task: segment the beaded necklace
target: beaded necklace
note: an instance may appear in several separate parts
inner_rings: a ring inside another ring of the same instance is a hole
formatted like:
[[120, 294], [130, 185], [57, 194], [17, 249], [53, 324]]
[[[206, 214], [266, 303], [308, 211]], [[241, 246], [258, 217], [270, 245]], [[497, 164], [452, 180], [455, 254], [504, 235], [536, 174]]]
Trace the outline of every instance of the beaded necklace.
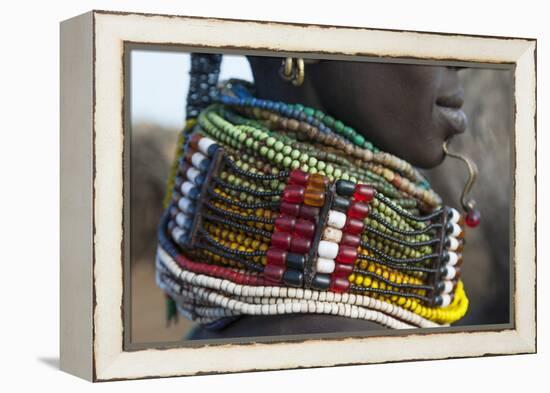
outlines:
[[242, 315], [270, 315], [292, 313], [322, 313], [371, 320], [392, 328], [428, 327], [449, 324], [461, 318], [467, 310], [468, 302], [460, 276], [464, 241], [463, 218], [455, 209], [441, 206], [441, 200], [418, 171], [405, 161], [379, 150], [352, 128], [322, 112], [308, 107], [254, 98], [252, 84], [232, 79], [218, 87], [220, 55], [193, 55], [186, 126], [178, 141], [178, 151], [168, 186], [166, 209], [159, 227], [157, 261], [157, 284], [166, 292], [173, 317], [176, 311], [211, 328], [219, 328]]

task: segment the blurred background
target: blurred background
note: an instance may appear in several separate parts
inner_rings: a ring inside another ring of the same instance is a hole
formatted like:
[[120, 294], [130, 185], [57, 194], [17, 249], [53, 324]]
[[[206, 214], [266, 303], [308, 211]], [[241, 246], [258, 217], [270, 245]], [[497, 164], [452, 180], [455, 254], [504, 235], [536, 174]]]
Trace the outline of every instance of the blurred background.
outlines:
[[[194, 324], [182, 317], [178, 323], [167, 325], [166, 320], [164, 295], [155, 282], [154, 256], [156, 245], [156, 228], [161, 215], [166, 180], [174, 154], [177, 135], [184, 125], [189, 66], [189, 55], [183, 52], [143, 50], [132, 50], [130, 61], [131, 105], [131, 188], [130, 192], [131, 244], [130, 280], [131, 284], [131, 334], [133, 343], [145, 343], [181, 340]], [[466, 234], [467, 244], [464, 251], [463, 278], [470, 301], [470, 307], [466, 316], [454, 325], [470, 325], [504, 323], [509, 322], [510, 261], [510, 207], [513, 163], [511, 152], [514, 120], [513, 71], [472, 68], [463, 70], [459, 73], [465, 92], [464, 110], [468, 116], [469, 126], [467, 132], [453, 139], [452, 149], [470, 157], [478, 165], [479, 177], [472, 193], [483, 216], [480, 226]], [[460, 207], [459, 199], [467, 174], [465, 166], [460, 161], [447, 159], [440, 167], [424, 172], [447, 205]], [[252, 81], [252, 74], [245, 56], [224, 56], [220, 79], [239, 78]]]

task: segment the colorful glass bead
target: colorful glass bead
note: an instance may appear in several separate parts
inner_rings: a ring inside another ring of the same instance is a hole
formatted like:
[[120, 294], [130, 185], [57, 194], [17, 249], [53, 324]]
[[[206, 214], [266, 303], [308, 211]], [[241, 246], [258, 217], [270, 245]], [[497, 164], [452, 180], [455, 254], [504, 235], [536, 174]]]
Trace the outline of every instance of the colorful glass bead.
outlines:
[[335, 269], [335, 261], [332, 259], [330, 259], [319, 257], [316, 262], [316, 269], [318, 273], [322, 273], [329, 274], [333, 273]]
[[362, 221], [363, 220], [368, 216], [370, 210], [368, 205], [357, 201], [353, 201], [355, 202], [352, 202], [348, 210], [347, 209], [347, 214], [348, 216]]
[[267, 250], [266, 255], [267, 264], [270, 265], [278, 265], [283, 266], [286, 262], [287, 251], [283, 250], [276, 248], [272, 247]]
[[305, 266], [305, 256], [297, 253], [289, 252], [286, 256], [286, 265], [289, 269], [293, 269], [301, 271], [303, 271]]
[[283, 276], [285, 272], [285, 268], [283, 266], [267, 264], [264, 268], [263, 273], [264, 277], [274, 282], [279, 283], [282, 281]]
[[330, 290], [337, 293], [341, 293], [346, 292], [349, 288], [350, 284], [347, 278], [341, 277], [332, 277], [330, 285]]
[[312, 206], [304, 205], [300, 206], [300, 211], [299, 216], [304, 219], [316, 222], [318, 219], [320, 212], [320, 208]]
[[195, 152], [191, 157], [191, 162], [194, 167], [203, 172], [207, 171], [210, 165], [210, 160], [203, 154], [199, 152]]
[[307, 186], [310, 188], [324, 192], [329, 183], [329, 178], [322, 175], [315, 173], [317, 174], [311, 174], [309, 178]]
[[209, 157], [212, 157], [218, 148], [218, 146], [215, 141], [207, 137], [204, 137], [199, 140], [198, 145], [198, 150], [204, 154]]
[[346, 198], [339, 196], [335, 196], [332, 202], [332, 204], [331, 208], [334, 210], [346, 213], [350, 205], [350, 200]]
[[290, 233], [282, 232], [274, 232], [271, 237], [271, 246], [274, 248], [278, 248], [282, 250], [287, 250], [290, 248], [291, 240], [291, 235]]
[[183, 212], [190, 215], [194, 214], [195, 210], [195, 205], [189, 198], [183, 197], [178, 202], [178, 208]]
[[200, 191], [194, 184], [188, 181], [186, 181], [181, 185], [180, 190], [183, 195], [193, 200], [198, 198]]
[[355, 186], [355, 190], [353, 196], [355, 200], [365, 202], [369, 202], [373, 200], [375, 193], [375, 192], [374, 188], [368, 185], [362, 184], [358, 184]]
[[302, 272], [295, 270], [291, 269], [284, 271], [283, 278], [283, 282], [288, 285], [297, 287], [301, 287], [303, 284], [303, 278], [304, 276]]
[[275, 224], [275, 230], [281, 232], [287, 232], [292, 233], [294, 230], [297, 221], [295, 217], [293, 217], [285, 215], [281, 215], [275, 219], [274, 226]]
[[360, 237], [350, 233], [343, 233], [342, 238], [339, 244], [346, 245], [353, 247], [358, 247], [360, 243]]
[[300, 213], [301, 207], [301, 205], [294, 203], [285, 202], [281, 202], [279, 206], [279, 210], [281, 213], [289, 216], [298, 217]]
[[335, 243], [322, 240], [319, 242], [318, 249], [318, 253], [319, 257], [330, 259], [335, 259], [338, 254], [339, 245]]
[[328, 222], [327, 220], [328, 225], [332, 227], [337, 229], [341, 229], [345, 227], [346, 221], [346, 215], [343, 213], [338, 211], [332, 210], [330, 210], [328, 216]]
[[297, 185], [287, 185], [283, 191], [283, 193], [282, 198], [284, 202], [295, 203], [301, 203], [304, 201], [305, 187]]
[[357, 249], [349, 246], [341, 245], [340, 245], [338, 254], [335, 260], [339, 263], [346, 264], [353, 264], [357, 258]]
[[199, 150], [199, 143], [202, 138], [203, 140], [203, 135], [197, 132], [196, 132], [192, 134], [189, 139], [189, 147], [195, 151]]
[[336, 193], [341, 196], [344, 196], [349, 197], [353, 196], [355, 192], [356, 184], [350, 181], [349, 181], [341, 179], [337, 180], [335, 184], [336, 188]]
[[319, 191], [314, 189], [307, 188], [304, 195], [304, 203], [307, 205], [312, 206], [321, 207], [324, 205], [325, 199], [325, 194], [323, 191]]
[[304, 219], [298, 219], [295, 226], [294, 233], [299, 236], [307, 239], [311, 239], [313, 237], [315, 230], [315, 225], [312, 221]]
[[358, 235], [362, 232], [364, 228], [364, 224], [363, 221], [359, 220], [349, 217], [348, 216], [345, 225], [343, 229], [344, 232], [349, 233], [356, 235]]
[[470, 228], [474, 228], [478, 226], [480, 222], [481, 216], [478, 210], [474, 209], [473, 208], [466, 216], [465, 222]]
[[312, 288], [323, 291], [328, 290], [330, 286], [330, 282], [331, 280], [329, 275], [327, 274], [316, 274], [313, 279], [311, 283]]
[[303, 237], [297, 236], [293, 236], [291, 241], [290, 250], [292, 252], [300, 254], [304, 254], [308, 253], [311, 247], [311, 240], [308, 239]]
[[289, 177], [288, 184], [306, 186], [310, 175], [306, 172], [299, 169], [295, 169], [290, 172]]
[[350, 264], [344, 264], [336, 263], [335, 269], [333, 273], [334, 278], [335, 277], [348, 277], [353, 273], [354, 265]]

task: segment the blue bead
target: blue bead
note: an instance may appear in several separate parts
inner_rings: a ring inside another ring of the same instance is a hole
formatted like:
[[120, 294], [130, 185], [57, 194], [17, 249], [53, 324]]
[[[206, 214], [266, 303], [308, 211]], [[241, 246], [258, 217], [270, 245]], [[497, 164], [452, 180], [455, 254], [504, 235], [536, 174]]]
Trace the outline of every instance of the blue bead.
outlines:
[[271, 101], [267, 101], [266, 104], [266, 108], [272, 110], [274, 109], [276, 104]]
[[303, 112], [300, 111], [296, 109], [293, 109], [292, 112], [292, 117], [296, 118], [300, 118], [300, 116]]
[[314, 118], [311, 116], [307, 116], [306, 121], [311, 124], [314, 122]]
[[323, 124], [322, 124], [317, 128], [322, 132], [326, 132], [328, 131], [327, 127]]
[[250, 103], [250, 105], [255, 106], [257, 106], [258, 102], [259, 101], [255, 98], [251, 98]]
[[212, 145], [208, 147], [207, 151], [207, 155], [210, 157], [211, 157], [215, 154], [219, 147], [220, 146], [216, 144], [212, 144]]

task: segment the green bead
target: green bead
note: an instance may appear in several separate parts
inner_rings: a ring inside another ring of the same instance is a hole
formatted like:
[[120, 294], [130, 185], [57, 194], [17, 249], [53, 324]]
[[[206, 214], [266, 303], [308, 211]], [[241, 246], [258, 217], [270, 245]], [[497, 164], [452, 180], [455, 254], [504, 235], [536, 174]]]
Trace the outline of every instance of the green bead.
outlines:
[[290, 157], [286, 156], [283, 159], [282, 163], [284, 167], [290, 167], [291, 162], [292, 164], [292, 159]]
[[285, 156], [291, 155], [290, 154], [292, 150], [293, 149], [289, 146], [287, 145], [283, 147], [282, 152]]
[[300, 162], [297, 160], [292, 160], [291, 165], [290, 165], [292, 169], [296, 169], [300, 168]]
[[266, 145], [269, 147], [274, 147], [272, 146], [276, 143], [276, 139], [273, 137], [268, 137], [266, 141]]
[[324, 170], [326, 167], [326, 163], [322, 161], [318, 161], [317, 164], [317, 169], [320, 171]]
[[310, 157], [309, 160], [308, 165], [311, 167], [315, 167], [317, 163], [318, 160], [314, 157]]
[[290, 154], [290, 157], [294, 160], [295, 160], [299, 159], [300, 155], [301, 154], [299, 150], [295, 149], [293, 149]]
[[353, 136], [353, 143], [354, 143], [359, 146], [363, 146], [364, 142], [365, 144], [365, 140], [364, 136], [360, 134], [357, 134]]
[[309, 116], [313, 116], [315, 112], [315, 110], [313, 108], [305, 107], [303, 110], [304, 113]]
[[262, 146], [259, 151], [261, 156], [264, 157], [266, 156], [269, 149], [265, 146]]
[[276, 154], [274, 158], [275, 163], [279, 164], [280, 163], [281, 163], [284, 158], [283, 154], [279, 152], [277, 153]]
[[279, 152], [280, 151], [283, 149], [284, 145], [281, 141], [276, 141], [273, 147], [274, 147], [275, 150]]
[[334, 128], [336, 132], [341, 133], [343, 132], [345, 126], [340, 120], [334, 122]]
[[325, 169], [325, 173], [328, 175], [332, 175], [334, 171], [334, 167], [330, 164], [328, 164]]
[[267, 153], [267, 157], [269, 160], [273, 160], [276, 154], [275, 150], [271, 149], [269, 149]]

